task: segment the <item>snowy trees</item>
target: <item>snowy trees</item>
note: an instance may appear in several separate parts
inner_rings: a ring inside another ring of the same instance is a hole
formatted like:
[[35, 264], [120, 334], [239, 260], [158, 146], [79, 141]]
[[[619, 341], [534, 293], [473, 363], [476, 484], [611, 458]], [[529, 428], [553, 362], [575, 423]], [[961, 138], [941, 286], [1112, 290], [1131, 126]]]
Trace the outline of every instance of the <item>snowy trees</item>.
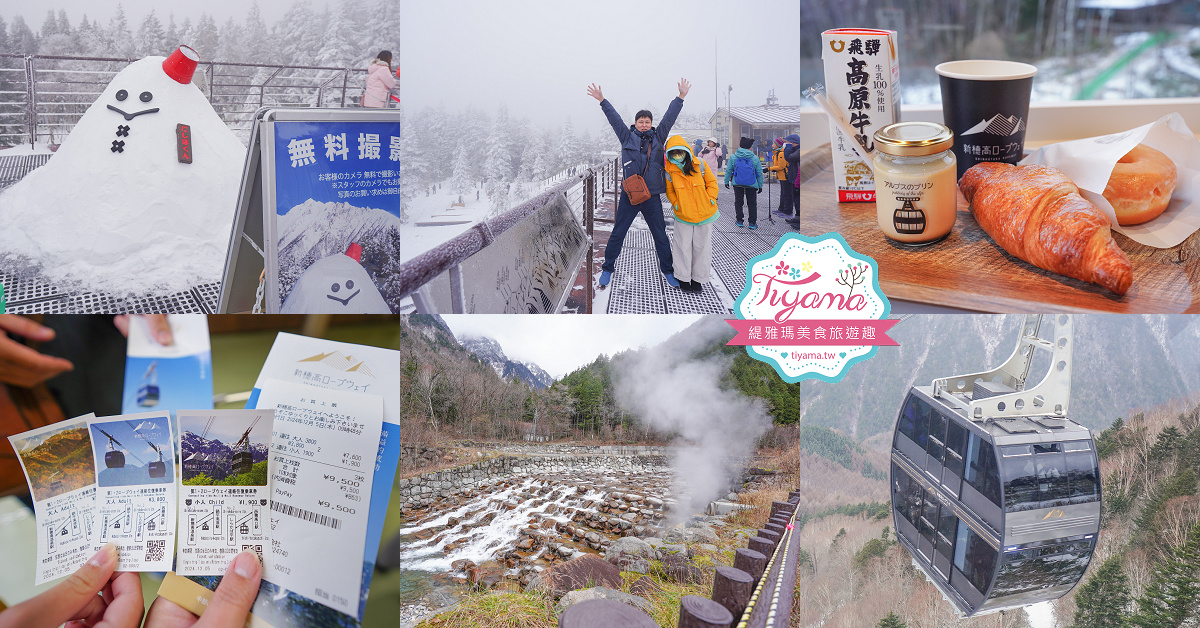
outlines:
[[110, 22], [102, 25], [83, 18], [77, 28], [72, 28], [70, 17], [65, 10], [50, 10], [35, 19], [42, 25], [36, 32], [27, 24], [25, 15], [14, 15], [10, 23], [0, 24], [0, 52], [23, 54], [49, 54], [132, 58], [150, 55], [167, 55], [176, 45], [186, 44], [197, 50], [202, 60], [251, 63], [361, 68], [382, 48], [398, 52], [398, 4], [393, 0], [333, 0], [324, 13], [314, 9], [311, 0], [293, 0], [284, 15], [273, 24], [267, 24], [257, 2], [250, 4], [244, 15], [229, 16], [222, 23], [206, 12], [194, 22], [185, 20], [177, 25], [173, 15], [162, 15], [151, 9], [148, 13], [129, 15], [119, 4]]
[[135, 49], [134, 56], [140, 57], [154, 55], [166, 56], [178, 43], [173, 44], [167, 40], [165, 31], [161, 21], [157, 18], [153, 8], [148, 15], [143, 19], [138, 29], [134, 45]]
[[471, 175], [471, 158], [470, 151], [467, 141], [463, 140], [459, 144], [455, 152], [454, 164], [450, 181], [451, 189], [459, 194], [464, 193], [474, 185], [475, 180]]

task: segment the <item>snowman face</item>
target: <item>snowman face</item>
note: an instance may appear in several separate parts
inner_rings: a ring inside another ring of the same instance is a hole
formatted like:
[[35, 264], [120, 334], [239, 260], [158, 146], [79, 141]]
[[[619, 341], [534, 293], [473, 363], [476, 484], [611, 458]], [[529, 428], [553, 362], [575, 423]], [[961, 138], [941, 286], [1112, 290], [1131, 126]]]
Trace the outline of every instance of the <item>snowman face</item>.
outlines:
[[[153, 100], [153, 95], [151, 91], [142, 91], [136, 98], [130, 98], [129, 92], [125, 89], [119, 89], [114, 95], [114, 99], [122, 106], [116, 106], [108, 103], [107, 108], [118, 113], [124, 117], [126, 121], [131, 121], [136, 117], [140, 115], [154, 113], [159, 111], [158, 107], [147, 107], [145, 106]], [[139, 107], [146, 107], [139, 110]], [[131, 109], [128, 112], [124, 109]]]
[[[361, 289], [355, 290], [355, 282], [351, 279], [347, 279], [343, 282], [336, 282], [332, 283], [329, 289], [331, 294], [325, 295], [330, 299], [339, 302], [344, 306], [348, 306], [350, 301], [361, 292]], [[344, 297], [334, 296], [339, 293], [345, 295]]]

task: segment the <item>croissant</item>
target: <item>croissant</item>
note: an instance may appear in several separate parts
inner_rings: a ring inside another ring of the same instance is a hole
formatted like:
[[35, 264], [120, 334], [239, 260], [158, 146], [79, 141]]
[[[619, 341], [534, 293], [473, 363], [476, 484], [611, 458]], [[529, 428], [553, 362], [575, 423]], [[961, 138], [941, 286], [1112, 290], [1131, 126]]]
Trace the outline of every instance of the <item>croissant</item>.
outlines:
[[1108, 217], [1080, 195], [1078, 187], [1063, 173], [1055, 168], [1038, 165], [1015, 166], [998, 162], [981, 162], [967, 170], [958, 184], [980, 226], [1005, 251], [1038, 267], [1070, 277], [1098, 284], [1120, 295], [1125, 295], [1132, 282], [1131, 262], [1112, 239]]

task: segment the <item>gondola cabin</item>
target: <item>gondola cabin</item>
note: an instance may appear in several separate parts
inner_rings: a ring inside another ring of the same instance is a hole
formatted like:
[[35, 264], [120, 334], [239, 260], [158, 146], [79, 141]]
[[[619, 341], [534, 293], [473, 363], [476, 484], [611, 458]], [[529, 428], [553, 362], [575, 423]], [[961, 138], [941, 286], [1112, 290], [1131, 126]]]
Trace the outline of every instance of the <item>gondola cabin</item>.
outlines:
[[105, 462], [106, 468], [123, 468], [125, 465], [125, 457], [123, 452], [114, 450], [105, 452]]
[[137, 395], [137, 405], [144, 407], [152, 407], [158, 405], [160, 397], [159, 387], [155, 384], [144, 384], [139, 387]]
[[1091, 559], [1100, 525], [1101, 490], [1098, 460], [1089, 429], [1065, 417], [1069, 395], [1071, 322], [1058, 324], [1054, 355], [1046, 381], [1026, 391], [1023, 387], [1034, 345], [1052, 344], [1035, 336], [1041, 320], [1034, 315], [1026, 319], [1026, 330], [1009, 362], [996, 371], [937, 380], [930, 386], [912, 386], [902, 404], [893, 437], [890, 476], [894, 522], [898, 541], [910, 552], [915, 563], [965, 617], [1054, 600], [1066, 594], [1080, 581]]
[[166, 468], [164, 461], [158, 460], [160, 461], [153, 461], [148, 464], [148, 469], [149, 477], [154, 478], [160, 478], [165, 477]]
[[252, 453], [248, 451], [240, 451], [232, 455], [232, 474], [239, 475], [250, 472], [253, 467], [253, 460]]

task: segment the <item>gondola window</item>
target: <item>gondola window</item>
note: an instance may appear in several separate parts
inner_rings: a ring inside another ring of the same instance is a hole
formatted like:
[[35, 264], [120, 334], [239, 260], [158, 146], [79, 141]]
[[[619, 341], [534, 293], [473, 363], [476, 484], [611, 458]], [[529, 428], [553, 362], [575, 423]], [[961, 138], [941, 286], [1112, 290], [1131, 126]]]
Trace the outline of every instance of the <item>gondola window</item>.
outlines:
[[980, 593], [987, 593], [998, 556], [998, 552], [981, 537], [968, 527], [966, 522], [959, 520], [958, 525], [954, 565]]

